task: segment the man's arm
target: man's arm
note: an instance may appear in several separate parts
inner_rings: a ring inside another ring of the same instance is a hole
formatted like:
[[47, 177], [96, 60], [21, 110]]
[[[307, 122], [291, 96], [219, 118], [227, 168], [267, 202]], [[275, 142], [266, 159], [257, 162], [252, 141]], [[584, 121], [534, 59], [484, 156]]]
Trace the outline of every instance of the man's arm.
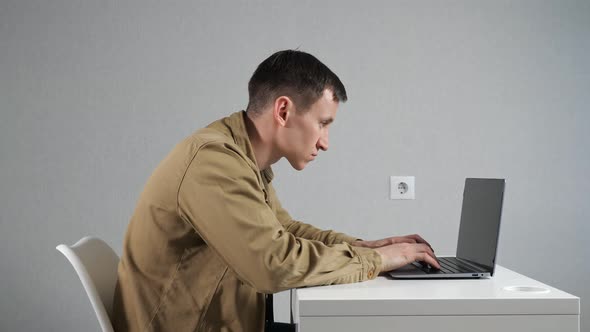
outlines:
[[271, 209], [266, 203], [259, 179], [242, 155], [225, 144], [217, 143], [209, 143], [200, 150], [189, 165], [178, 192], [178, 213], [229, 266], [237, 274], [240, 279], [260, 292], [271, 293], [295, 287], [357, 282], [375, 278], [381, 269], [381, 255], [375, 250], [367, 248], [353, 247], [346, 243], [337, 244], [329, 246], [319, 241], [300, 238], [285, 230]]
[[425, 261], [437, 268], [441, 268], [430, 244], [419, 235], [415, 234], [403, 236], [395, 236], [373, 241], [366, 241], [330, 230], [321, 230], [308, 224], [293, 220], [289, 214], [281, 205], [277, 197], [273, 187], [269, 184], [269, 193], [270, 198], [275, 204], [277, 217], [286, 230], [298, 237], [320, 241], [328, 245], [339, 243], [348, 243], [355, 247], [359, 247], [375, 249], [381, 255], [381, 272], [388, 271], [405, 265], [410, 263], [415, 259]]
[[269, 184], [268, 194], [271, 200], [274, 204], [276, 208], [276, 217], [287, 231], [293, 234], [294, 236], [310, 240], [320, 241], [327, 245], [330, 245], [342, 243], [347, 243], [352, 244], [356, 241], [360, 241], [360, 239], [341, 233], [330, 230], [323, 230], [302, 222], [294, 220], [286, 210], [282, 206], [272, 185]]

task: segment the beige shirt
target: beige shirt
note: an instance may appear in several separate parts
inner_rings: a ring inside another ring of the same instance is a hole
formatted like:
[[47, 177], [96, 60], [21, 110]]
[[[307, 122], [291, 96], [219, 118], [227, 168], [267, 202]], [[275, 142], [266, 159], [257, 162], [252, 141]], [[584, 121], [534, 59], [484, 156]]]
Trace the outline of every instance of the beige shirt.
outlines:
[[372, 249], [353, 247], [349, 244], [357, 239], [340, 233], [320, 230], [310, 225], [295, 221], [282, 207], [271, 184], [272, 169], [258, 170], [244, 123], [246, 113], [242, 111], [215, 122], [180, 142], [152, 173], [140, 197], [126, 233], [114, 301], [113, 323], [116, 331], [263, 331], [264, 321], [265, 293], [273, 293], [296, 287], [349, 283], [375, 278], [381, 266], [380, 255]]

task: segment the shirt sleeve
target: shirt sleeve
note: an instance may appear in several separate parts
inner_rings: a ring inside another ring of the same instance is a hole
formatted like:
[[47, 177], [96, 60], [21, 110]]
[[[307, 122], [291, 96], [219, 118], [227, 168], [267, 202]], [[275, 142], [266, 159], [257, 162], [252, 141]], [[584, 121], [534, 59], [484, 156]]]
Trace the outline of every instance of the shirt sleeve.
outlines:
[[231, 144], [217, 143], [207, 143], [197, 153], [188, 166], [178, 192], [178, 213], [228, 265], [242, 281], [248, 284], [261, 293], [272, 293], [296, 287], [357, 282], [375, 278], [381, 268], [381, 259], [377, 252], [369, 248], [352, 247], [347, 242], [329, 246], [320, 241], [300, 238], [285, 230], [267, 203], [259, 176], [244, 157]]
[[347, 243], [352, 244], [353, 242], [361, 239], [331, 230], [323, 230], [319, 229], [314, 226], [298, 221], [294, 220], [286, 210], [282, 206], [278, 198], [274, 189], [270, 183], [268, 186], [269, 195], [272, 202], [273, 201], [276, 208], [276, 214], [277, 218], [286, 230], [297, 237], [305, 238], [306, 239], [320, 241], [328, 245], [343, 243]]

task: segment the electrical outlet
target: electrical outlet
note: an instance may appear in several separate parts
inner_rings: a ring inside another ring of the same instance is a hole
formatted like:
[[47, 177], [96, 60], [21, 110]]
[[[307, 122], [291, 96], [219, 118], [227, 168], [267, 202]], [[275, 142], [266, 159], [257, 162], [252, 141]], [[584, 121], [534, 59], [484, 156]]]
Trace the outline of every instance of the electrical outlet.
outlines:
[[415, 199], [415, 176], [390, 176], [390, 200], [407, 199]]

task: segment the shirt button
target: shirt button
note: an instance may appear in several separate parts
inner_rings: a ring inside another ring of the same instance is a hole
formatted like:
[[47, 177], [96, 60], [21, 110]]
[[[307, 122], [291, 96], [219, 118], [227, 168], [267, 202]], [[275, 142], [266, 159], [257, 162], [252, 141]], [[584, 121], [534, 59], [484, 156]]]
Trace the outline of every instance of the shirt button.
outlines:
[[367, 273], [368, 278], [372, 279], [374, 275], [374, 270], [372, 269], [368, 271], [368, 275]]

